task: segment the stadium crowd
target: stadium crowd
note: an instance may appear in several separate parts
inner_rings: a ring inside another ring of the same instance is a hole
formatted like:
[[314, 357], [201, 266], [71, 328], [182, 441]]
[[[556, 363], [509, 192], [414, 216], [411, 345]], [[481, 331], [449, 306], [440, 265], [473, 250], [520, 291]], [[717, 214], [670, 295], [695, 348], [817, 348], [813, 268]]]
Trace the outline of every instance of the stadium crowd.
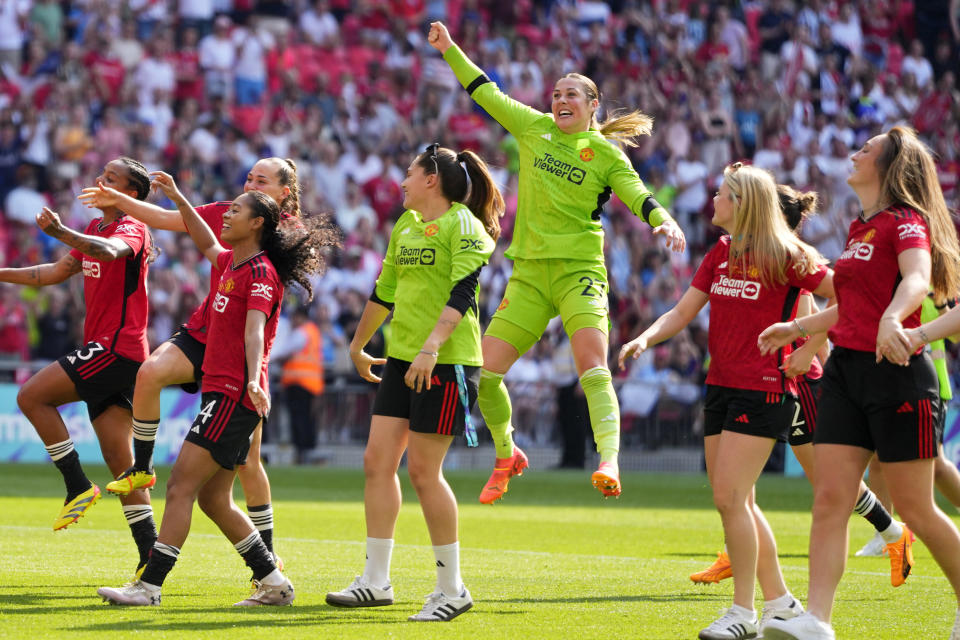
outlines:
[[[43, 205], [57, 210], [72, 229], [83, 229], [93, 214], [75, 198], [114, 156], [127, 155], [172, 174], [193, 204], [233, 199], [257, 157], [277, 156], [296, 160], [304, 212], [330, 214], [344, 233], [343, 249], [330, 256], [330, 269], [317, 283], [311, 318], [321, 329], [328, 381], [355, 375], [345, 350], [380, 268], [380, 259], [403, 197], [399, 186], [411, 154], [433, 141], [478, 152], [488, 161], [508, 200], [503, 239], [481, 277], [483, 321], [497, 308], [512, 264], [502, 256], [511, 234], [519, 164], [516, 142], [477, 108], [424, 37], [430, 20], [444, 20], [466, 52], [511, 96], [545, 111], [552, 88], [548, 79], [576, 70], [597, 80], [606, 108], [639, 108], [655, 118], [654, 134], [628, 153], [639, 173], [688, 235], [688, 252], [671, 255], [616, 198], [606, 207], [606, 248], [612, 321], [611, 354], [674, 304], [720, 231], [710, 226], [713, 194], [726, 164], [738, 159], [773, 171], [779, 181], [820, 194], [820, 215], [806, 222], [802, 235], [831, 260], [839, 255], [849, 222], [860, 208], [846, 181], [852, 151], [873, 135], [897, 123], [911, 124], [938, 155], [941, 184], [952, 211], [960, 208], [959, 2], [882, 0], [743, 1], [411, 0], [178, 0], [6, 0], [0, 7], [0, 264], [18, 267], [58, 258], [64, 247], [38, 230], [33, 218]], [[5, 285], [0, 291], [0, 355], [11, 361], [57, 358], [80, 342], [82, 299], [78, 282], [41, 293]], [[623, 377], [623, 414], [646, 417], [664, 397], [685, 406], [697, 402], [706, 360], [706, 317], [703, 313], [683, 334], [643, 356]], [[207, 267], [188, 236], [154, 231], [161, 252], [150, 274], [150, 346], [164, 341], [204, 297]], [[570, 366], [557, 362], [564, 338], [558, 324], [505, 378], [519, 391], [518, 422], [540, 441], [554, 436], [532, 430], [535, 415], [553, 395], [537, 382], [568, 386]]]

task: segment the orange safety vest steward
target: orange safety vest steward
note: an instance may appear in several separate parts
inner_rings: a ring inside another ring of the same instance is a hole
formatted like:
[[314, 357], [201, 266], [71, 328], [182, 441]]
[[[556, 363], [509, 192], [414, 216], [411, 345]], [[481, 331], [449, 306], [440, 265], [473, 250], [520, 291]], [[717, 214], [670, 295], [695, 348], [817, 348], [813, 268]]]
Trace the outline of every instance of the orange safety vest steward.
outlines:
[[305, 347], [286, 361], [283, 367], [281, 382], [284, 386], [298, 385], [314, 395], [322, 394], [324, 387], [324, 378], [322, 356], [322, 336], [318, 327], [313, 323], [308, 321], [298, 328], [306, 333], [307, 341]]

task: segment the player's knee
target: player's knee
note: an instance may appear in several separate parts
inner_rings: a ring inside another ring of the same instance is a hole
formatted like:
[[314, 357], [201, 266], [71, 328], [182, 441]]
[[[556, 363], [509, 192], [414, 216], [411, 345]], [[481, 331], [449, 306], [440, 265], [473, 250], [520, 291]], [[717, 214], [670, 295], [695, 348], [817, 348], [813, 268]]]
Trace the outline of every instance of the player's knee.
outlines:
[[136, 378], [136, 386], [139, 388], [161, 388], [164, 386], [163, 381], [165, 374], [165, 368], [160, 360], [149, 358], [139, 367]]
[[721, 515], [731, 514], [739, 510], [747, 511], [747, 506], [746, 495], [730, 487], [719, 485], [713, 490], [713, 498], [715, 507]]
[[37, 399], [30, 386], [26, 385], [18, 391], [16, 399], [17, 404], [22, 413], [27, 414], [35, 405], [36, 407]]
[[418, 493], [422, 490], [436, 484], [439, 479], [439, 470], [433, 465], [419, 463], [415, 461], [411, 462], [408, 457], [408, 471], [411, 483]]
[[229, 496], [220, 495], [200, 494], [197, 499], [198, 505], [205, 515], [214, 520], [223, 512], [230, 509], [231, 503]]

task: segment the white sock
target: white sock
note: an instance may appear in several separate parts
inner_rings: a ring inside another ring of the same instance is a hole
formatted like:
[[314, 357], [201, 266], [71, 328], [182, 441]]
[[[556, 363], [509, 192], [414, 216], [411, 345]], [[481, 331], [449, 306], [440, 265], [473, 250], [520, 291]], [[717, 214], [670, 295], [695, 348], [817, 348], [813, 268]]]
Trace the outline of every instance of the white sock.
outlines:
[[280, 569], [274, 569], [271, 573], [265, 576], [260, 582], [265, 585], [272, 586], [282, 586], [286, 584], [287, 580], [279, 570]]
[[748, 609], [736, 604], [732, 604], [731, 610], [747, 620], [756, 621], [756, 612], [752, 609]]
[[142, 587], [149, 591], [154, 592], [160, 592], [161, 587], [159, 586], [144, 582], [141, 579], [140, 583]]
[[788, 590], [786, 594], [775, 599], [764, 602], [764, 607], [777, 609], [789, 607], [795, 600], [795, 598]]
[[450, 544], [435, 546], [433, 548], [435, 554], [437, 570], [437, 590], [450, 597], [458, 597], [464, 589], [459, 568], [459, 541]]
[[383, 539], [366, 537], [366, 561], [363, 577], [368, 583], [381, 588], [386, 588], [390, 583], [390, 564], [394, 543], [393, 539]]
[[902, 535], [903, 531], [902, 524], [893, 519], [891, 525], [883, 531], [879, 532], [882, 537], [887, 544], [894, 543], [898, 541]]

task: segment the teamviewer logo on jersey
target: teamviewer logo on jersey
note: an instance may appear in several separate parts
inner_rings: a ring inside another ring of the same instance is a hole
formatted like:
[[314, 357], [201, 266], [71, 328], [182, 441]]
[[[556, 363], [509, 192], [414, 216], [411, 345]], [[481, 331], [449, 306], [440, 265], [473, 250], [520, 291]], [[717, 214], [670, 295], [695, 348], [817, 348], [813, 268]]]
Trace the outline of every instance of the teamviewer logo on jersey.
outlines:
[[101, 270], [100, 263], [95, 261], [83, 260], [82, 263], [82, 269], [84, 277], [101, 278]]
[[717, 295], [727, 297], [737, 297], [750, 300], [754, 300], [758, 299], [762, 287], [759, 282], [736, 279], [721, 275], [720, 278], [711, 285], [711, 295]]
[[217, 293], [214, 300], [213, 307], [214, 310], [221, 313], [226, 309], [229, 299], [228, 297], [221, 294]]

